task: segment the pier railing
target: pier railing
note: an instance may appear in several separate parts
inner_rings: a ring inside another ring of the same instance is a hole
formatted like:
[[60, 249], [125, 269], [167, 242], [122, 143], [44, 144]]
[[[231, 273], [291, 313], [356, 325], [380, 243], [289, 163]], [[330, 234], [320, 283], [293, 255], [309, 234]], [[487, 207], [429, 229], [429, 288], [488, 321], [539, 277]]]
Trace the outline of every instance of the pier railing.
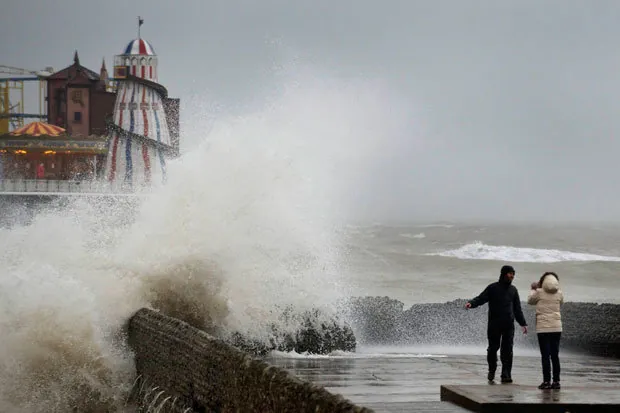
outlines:
[[110, 187], [97, 180], [56, 180], [34, 179], [0, 179], [0, 193], [107, 193], [111, 192]]

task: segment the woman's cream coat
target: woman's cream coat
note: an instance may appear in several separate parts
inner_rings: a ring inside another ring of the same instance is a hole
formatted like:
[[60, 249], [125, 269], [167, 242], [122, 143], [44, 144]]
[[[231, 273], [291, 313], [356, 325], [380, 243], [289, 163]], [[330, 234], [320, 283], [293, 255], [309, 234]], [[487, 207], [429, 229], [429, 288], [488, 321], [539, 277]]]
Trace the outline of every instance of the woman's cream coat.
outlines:
[[562, 332], [561, 308], [564, 298], [558, 281], [553, 275], [549, 275], [544, 278], [542, 287], [531, 291], [528, 297], [528, 304], [536, 306], [536, 333]]

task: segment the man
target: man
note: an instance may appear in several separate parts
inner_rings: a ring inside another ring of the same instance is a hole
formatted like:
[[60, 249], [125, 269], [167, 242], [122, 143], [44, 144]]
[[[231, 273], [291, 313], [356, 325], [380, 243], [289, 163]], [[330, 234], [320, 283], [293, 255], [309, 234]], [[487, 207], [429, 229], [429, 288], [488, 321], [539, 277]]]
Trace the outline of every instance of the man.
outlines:
[[488, 285], [481, 294], [465, 304], [466, 309], [475, 308], [489, 302], [487, 335], [488, 339], [487, 359], [489, 368], [488, 377], [489, 382], [494, 382], [497, 365], [497, 351], [500, 350], [500, 357], [502, 365], [501, 383], [512, 383], [511, 373], [513, 356], [514, 328], [515, 319], [522, 328], [523, 334], [527, 334], [527, 324], [522, 311], [519, 295], [517, 289], [512, 283], [516, 273], [512, 266], [506, 265], [501, 268], [499, 281]]

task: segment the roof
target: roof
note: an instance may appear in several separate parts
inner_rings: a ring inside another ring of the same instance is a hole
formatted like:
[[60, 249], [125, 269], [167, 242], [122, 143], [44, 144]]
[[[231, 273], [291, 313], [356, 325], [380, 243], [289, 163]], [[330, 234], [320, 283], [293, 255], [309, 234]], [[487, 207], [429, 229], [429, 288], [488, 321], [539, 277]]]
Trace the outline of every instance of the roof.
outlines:
[[88, 136], [68, 136], [65, 129], [42, 122], [33, 122], [23, 127], [6, 134], [0, 135], [0, 152], [19, 150], [24, 150], [28, 152], [41, 152], [46, 150], [61, 151], [77, 153], [102, 154], [107, 153], [107, 137], [94, 135]]
[[[74, 55], [74, 63], [71, 65], [47, 77], [47, 79], [53, 80], [56, 79], [63, 79], [67, 80], [80, 73], [84, 74], [87, 79], [92, 81], [96, 81], [100, 79], [99, 74], [85, 67], [80, 64], [78, 55], [77, 50]], [[72, 74], [72, 69], [76, 70]]]
[[154, 56], [156, 54], [153, 48], [148, 41], [143, 39], [139, 38], [135, 39], [128, 43], [123, 52], [123, 55], [150, 55]]
[[[72, 65], [55, 73], [46, 78], [50, 80], [59, 79], [70, 79], [71, 70], [76, 66]], [[76, 70], [76, 74], [83, 73], [88, 80], [95, 81], [99, 80], [100, 78], [98, 74], [91, 70], [82, 66], [77, 66]]]
[[33, 122], [28, 124], [9, 133], [9, 135], [14, 136], [59, 136], [64, 134], [66, 130], [60, 127], [42, 122]]

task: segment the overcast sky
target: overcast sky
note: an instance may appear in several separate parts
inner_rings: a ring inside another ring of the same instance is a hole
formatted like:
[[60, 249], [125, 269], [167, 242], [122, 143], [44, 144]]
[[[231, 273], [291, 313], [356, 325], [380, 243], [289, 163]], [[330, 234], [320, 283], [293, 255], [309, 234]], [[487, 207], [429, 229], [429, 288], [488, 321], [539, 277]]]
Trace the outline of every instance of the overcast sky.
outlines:
[[[142, 1], [14, 0], [3, 6], [0, 16], [0, 64], [36, 69], [50, 66], [59, 69], [71, 64], [74, 50], [78, 49], [82, 64], [97, 71], [104, 56], [110, 70], [113, 57], [136, 35], [137, 15], [143, 16], [142, 36], [152, 43], [160, 59], [160, 80], [173, 96], [182, 98], [184, 131], [191, 131], [220, 115], [255, 111], [282, 86], [281, 67], [301, 66], [318, 78], [323, 76], [332, 82], [322, 86], [328, 91], [353, 80], [380, 94], [381, 108], [392, 107], [374, 120], [393, 123], [381, 136], [382, 148], [350, 187], [348, 195], [360, 216], [379, 220], [444, 219], [466, 218], [620, 220], [619, 164], [620, 103], [620, 1], [522, 0], [426, 0], [356, 0], [232, 0]], [[182, 137], [187, 151], [204, 137], [190, 133]], [[354, 122], [349, 112], [341, 122]]]

